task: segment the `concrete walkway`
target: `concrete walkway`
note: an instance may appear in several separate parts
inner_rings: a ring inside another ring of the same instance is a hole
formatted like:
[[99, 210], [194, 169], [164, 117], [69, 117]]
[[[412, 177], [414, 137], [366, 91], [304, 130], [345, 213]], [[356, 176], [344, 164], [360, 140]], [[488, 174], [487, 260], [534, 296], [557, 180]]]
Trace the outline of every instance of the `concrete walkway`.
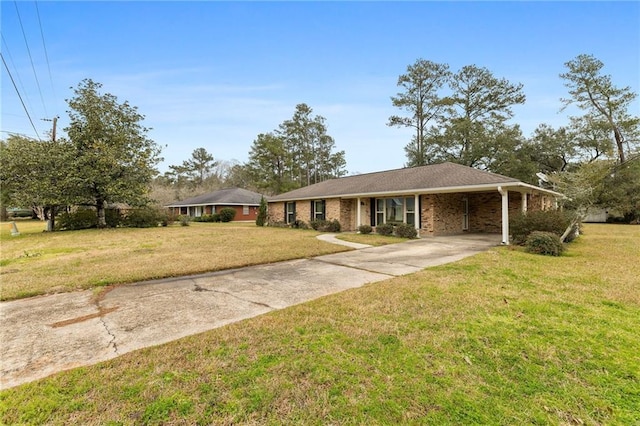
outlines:
[[0, 390], [41, 378], [57, 372], [110, 359], [134, 350], [164, 343], [344, 290], [418, 271], [427, 267], [457, 260], [499, 244], [500, 238], [494, 235], [469, 235], [457, 237], [433, 237], [380, 247], [367, 247], [348, 252], [193, 276], [143, 282], [107, 288], [99, 296], [92, 290], [51, 295], [0, 303]]
[[317, 235], [317, 239], [327, 242], [331, 243], [345, 246], [356, 249], [360, 249], [372, 247], [371, 245], [364, 244], [352, 242], [341, 240], [337, 238], [337, 234], [333, 233], [329, 233], [325, 234]]

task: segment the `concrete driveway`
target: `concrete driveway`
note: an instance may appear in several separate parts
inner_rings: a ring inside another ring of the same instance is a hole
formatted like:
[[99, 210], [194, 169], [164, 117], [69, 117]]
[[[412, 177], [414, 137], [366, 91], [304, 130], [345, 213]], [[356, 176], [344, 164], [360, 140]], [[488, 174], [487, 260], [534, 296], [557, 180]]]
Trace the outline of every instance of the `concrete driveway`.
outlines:
[[[427, 267], [455, 261], [487, 249], [500, 243], [499, 235], [466, 235], [451, 237], [433, 237], [386, 246], [363, 248], [348, 252], [193, 276], [143, 282], [104, 289], [100, 294], [91, 290], [53, 295], [0, 303], [0, 390], [41, 378], [57, 372], [110, 359], [134, 350], [164, 343], [344, 290], [418, 271]], [[321, 238], [330, 241], [336, 241], [329, 235]]]

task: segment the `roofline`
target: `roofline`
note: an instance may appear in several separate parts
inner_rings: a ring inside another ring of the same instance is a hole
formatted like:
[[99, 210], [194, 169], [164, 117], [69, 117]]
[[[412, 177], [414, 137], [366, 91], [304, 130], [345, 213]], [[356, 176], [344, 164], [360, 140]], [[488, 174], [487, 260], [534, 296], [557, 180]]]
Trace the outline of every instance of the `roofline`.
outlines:
[[506, 188], [516, 188], [520, 187], [528, 190], [532, 190], [546, 193], [555, 197], [564, 197], [563, 194], [518, 181], [509, 182], [489, 184], [469, 185], [448, 187], [434, 188], [429, 189], [425, 188], [419, 188], [407, 190], [395, 191], [390, 191], [363, 193], [339, 194], [328, 196], [300, 197], [290, 197], [273, 200], [268, 198], [267, 202], [282, 202], [302, 200], [315, 200], [325, 198], [350, 198], [367, 197], [384, 196], [401, 195], [424, 194], [452, 193], [461, 192], [480, 192], [493, 189], [497, 192], [499, 187]]
[[202, 206], [220, 206], [218, 205], [227, 206], [258, 206], [261, 204], [257, 203], [199, 203], [195, 204], [176, 204], [166, 205], [163, 207], [181, 207]]

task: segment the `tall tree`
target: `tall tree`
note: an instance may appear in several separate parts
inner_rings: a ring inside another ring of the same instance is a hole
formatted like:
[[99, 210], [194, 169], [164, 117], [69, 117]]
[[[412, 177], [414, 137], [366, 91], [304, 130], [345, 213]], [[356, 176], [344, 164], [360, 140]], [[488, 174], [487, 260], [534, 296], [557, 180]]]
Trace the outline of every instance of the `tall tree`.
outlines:
[[15, 135], [10, 135], [7, 140], [0, 143], [0, 156], [2, 160], [2, 168], [0, 168], [0, 183], [3, 193], [3, 202], [14, 206], [29, 207], [41, 213], [41, 219], [51, 220], [49, 229], [54, 230], [54, 221], [58, 208], [73, 204], [77, 201], [73, 196], [77, 180], [72, 179], [73, 173], [71, 169], [74, 159], [73, 147], [64, 139], [45, 141], [40, 141]]
[[179, 183], [186, 179], [195, 186], [201, 185], [218, 164], [213, 155], [208, 152], [205, 148], [200, 147], [193, 151], [190, 158], [186, 160], [180, 165], [173, 165], [169, 166], [171, 171], [168, 175]]
[[628, 109], [637, 96], [629, 87], [619, 88], [613, 84], [611, 76], [601, 74], [604, 64], [592, 55], [582, 54], [564, 64], [568, 71], [559, 75], [565, 81], [565, 85], [569, 90], [570, 98], [563, 99], [565, 107], [574, 103], [595, 119], [600, 119], [600, 125], [604, 124], [612, 138], [616, 150], [619, 163], [625, 163], [626, 153], [634, 149], [628, 145], [637, 145], [640, 131], [640, 117], [630, 115]]
[[334, 139], [327, 134], [326, 119], [320, 115], [312, 116], [313, 110], [306, 104], [297, 104], [293, 117], [281, 123], [276, 133], [283, 140], [285, 148], [290, 155], [288, 159], [288, 166], [292, 180], [296, 180], [298, 186], [305, 186], [335, 177], [344, 171], [335, 169], [330, 166], [336, 164], [335, 156], [344, 156], [344, 152], [334, 153], [335, 143]]
[[312, 110], [307, 104], [298, 104], [292, 118], [281, 123], [276, 131], [265, 134], [260, 134], [253, 142], [246, 167], [252, 177], [255, 186], [268, 192], [276, 194], [336, 177], [344, 176], [346, 163], [344, 151], [334, 152], [335, 142], [333, 138], [328, 135], [324, 117], [312, 115]]
[[566, 127], [555, 128], [547, 124], [541, 124], [536, 128], [530, 141], [532, 148], [531, 155], [537, 166], [537, 172], [541, 172], [546, 174], [565, 171], [576, 165], [576, 158], [578, 154], [575, 142], [571, 133]]
[[265, 134], [259, 134], [253, 143], [249, 155], [249, 160], [247, 164], [247, 168], [251, 176], [257, 187], [272, 194], [278, 194], [293, 188], [292, 180], [290, 171], [293, 162], [289, 160], [293, 152], [287, 151], [283, 138], [277, 136], [273, 133], [267, 133]]
[[420, 166], [432, 162], [431, 154], [427, 140], [427, 133], [430, 122], [440, 118], [446, 104], [439, 93], [450, 77], [449, 66], [422, 59], [418, 59], [414, 64], [407, 67], [407, 72], [399, 76], [397, 84], [402, 90], [395, 96], [391, 97], [392, 105], [408, 113], [404, 116], [392, 115], [389, 119], [388, 126], [399, 127], [406, 127], [414, 129], [415, 133], [410, 142], [405, 148], [407, 156], [407, 166]]
[[452, 93], [447, 99], [446, 113], [440, 119], [440, 126], [443, 131], [442, 137], [437, 140], [436, 156], [440, 159], [452, 161], [469, 166], [496, 172], [500, 162], [497, 158], [506, 153], [514, 151], [521, 136], [519, 127], [507, 123], [513, 116], [512, 106], [526, 102], [522, 84], [514, 84], [503, 78], [497, 78], [488, 69], [468, 64], [449, 78], [449, 85]]
[[74, 90], [75, 97], [68, 99], [70, 123], [66, 131], [75, 151], [74, 171], [78, 190], [77, 196], [97, 209], [99, 227], [106, 227], [105, 215], [104, 211], [107, 203], [126, 203], [132, 205], [140, 205], [148, 202], [147, 196], [150, 182], [157, 172], [154, 168], [160, 160], [160, 147], [147, 137], [148, 129], [141, 124], [144, 118], [137, 109], [126, 101], [120, 104], [114, 95], [99, 93], [102, 85], [86, 78]]

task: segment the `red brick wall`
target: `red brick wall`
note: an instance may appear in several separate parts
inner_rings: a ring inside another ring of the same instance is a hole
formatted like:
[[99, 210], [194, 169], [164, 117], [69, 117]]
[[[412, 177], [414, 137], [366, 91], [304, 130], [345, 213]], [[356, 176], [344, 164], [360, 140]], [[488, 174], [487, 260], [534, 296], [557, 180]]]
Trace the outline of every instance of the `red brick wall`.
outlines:
[[[498, 191], [474, 193], [429, 194], [420, 196], [421, 208], [421, 225], [420, 234], [424, 236], [433, 235], [459, 234], [465, 232], [488, 233], [501, 233], [501, 196]], [[356, 231], [357, 199], [344, 199], [334, 198], [326, 200], [326, 220], [339, 219], [343, 231]], [[534, 210], [547, 209], [553, 206], [553, 200], [545, 195], [528, 194], [528, 210]], [[509, 192], [509, 216], [519, 213], [522, 207], [522, 194], [518, 192]], [[270, 221], [284, 221], [284, 202], [278, 203], [269, 203], [269, 215]], [[298, 219], [308, 222], [310, 217], [310, 201], [306, 200], [296, 202], [296, 213]], [[361, 224], [370, 224], [370, 215], [376, 212], [370, 212], [370, 198], [361, 198], [365, 205], [361, 207]], [[469, 211], [468, 219], [468, 231], [463, 230], [463, 200], [466, 196], [468, 200]]]
[[257, 217], [258, 210], [258, 206], [249, 206], [249, 212], [245, 215], [243, 211], [244, 210], [243, 206], [216, 206], [216, 212], [219, 213], [222, 208], [230, 207], [236, 210], [236, 214], [233, 221], [255, 221]]

